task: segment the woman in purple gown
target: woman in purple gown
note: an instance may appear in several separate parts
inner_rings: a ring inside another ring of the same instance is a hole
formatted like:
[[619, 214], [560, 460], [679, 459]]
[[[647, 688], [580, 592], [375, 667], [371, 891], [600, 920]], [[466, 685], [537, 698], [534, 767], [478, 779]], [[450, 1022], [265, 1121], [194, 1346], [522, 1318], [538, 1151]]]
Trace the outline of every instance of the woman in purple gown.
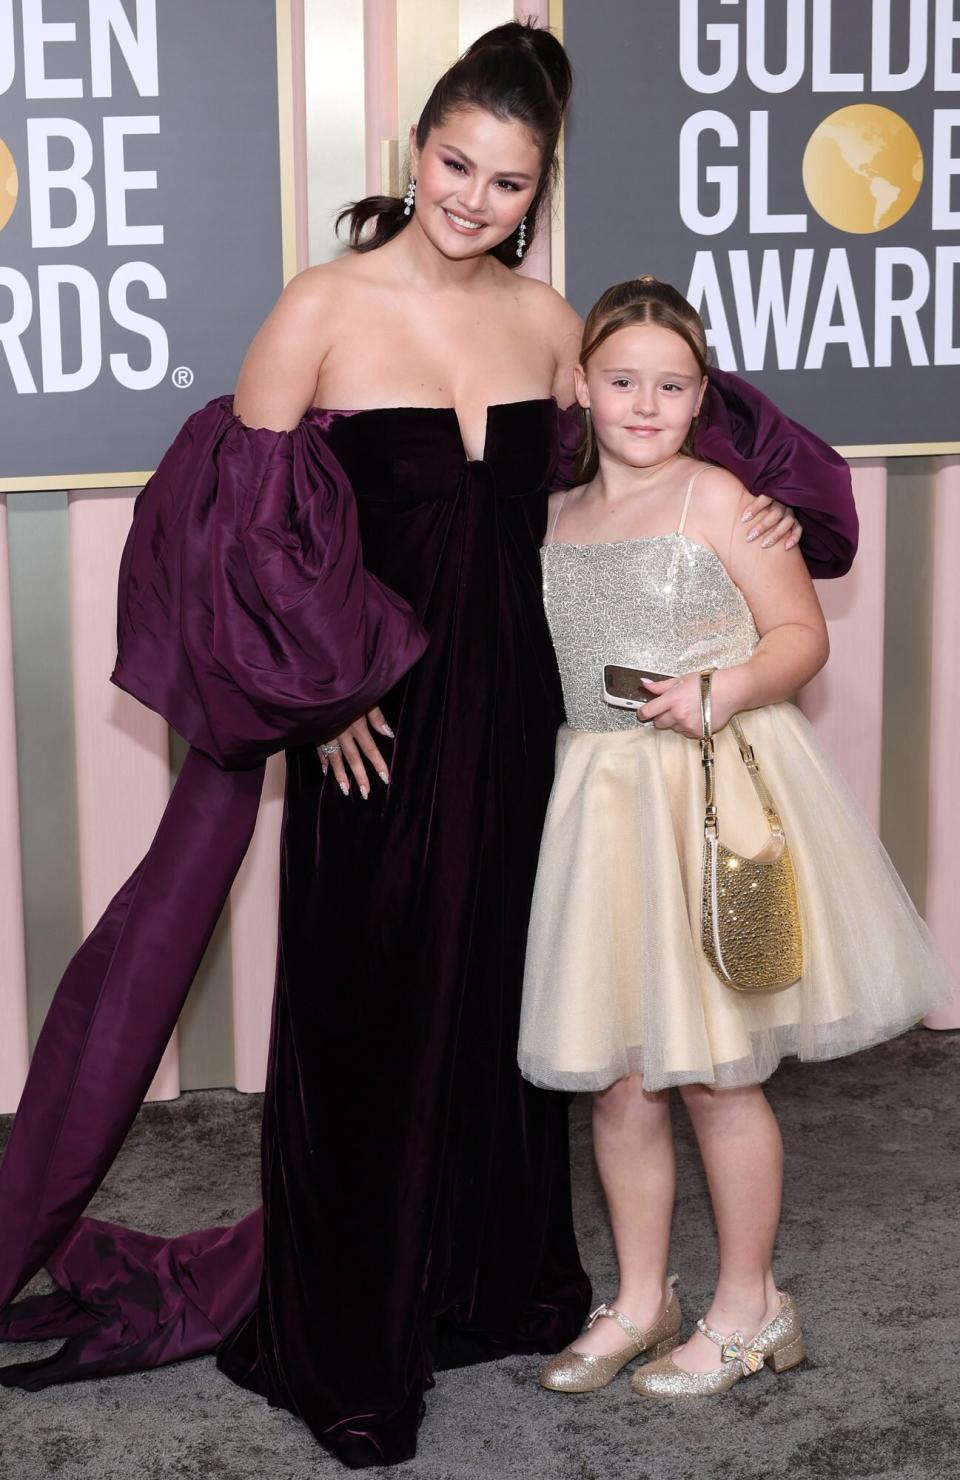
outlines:
[[[439, 83], [412, 137], [409, 196], [361, 203], [353, 213], [354, 254], [295, 279], [252, 346], [234, 400], [212, 403], [188, 422], [141, 498], [123, 562], [117, 682], [165, 715], [193, 746], [152, 849], [69, 967], [45, 1026], [0, 1177], [0, 1309], [44, 1263], [60, 1289], [13, 1305], [0, 1320], [0, 1338], [67, 1337], [53, 1358], [0, 1370], [0, 1382], [29, 1388], [216, 1351], [225, 1372], [299, 1415], [328, 1449], [355, 1468], [410, 1457], [433, 1369], [516, 1352], [555, 1352], [579, 1331], [589, 1296], [570, 1218], [565, 1098], [529, 1088], [514, 1067], [525, 933], [561, 700], [541, 599], [538, 556], [549, 491], [568, 483], [578, 429], [571, 385], [580, 323], [551, 288], [512, 273], [546, 198], [570, 76], [562, 48], [546, 33], [508, 25], [481, 39]], [[266, 754], [287, 748], [279, 964], [263, 1132], [264, 1211], [228, 1228], [160, 1240], [81, 1218], [136, 1112], [251, 833]], [[735, 378], [718, 376], [699, 450], [799, 511], [808, 562], [816, 574], [840, 574], [851, 559], [855, 524], [844, 465]], [[793, 521], [767, 496], [757, 505], [773, 536], [792, 537]]]

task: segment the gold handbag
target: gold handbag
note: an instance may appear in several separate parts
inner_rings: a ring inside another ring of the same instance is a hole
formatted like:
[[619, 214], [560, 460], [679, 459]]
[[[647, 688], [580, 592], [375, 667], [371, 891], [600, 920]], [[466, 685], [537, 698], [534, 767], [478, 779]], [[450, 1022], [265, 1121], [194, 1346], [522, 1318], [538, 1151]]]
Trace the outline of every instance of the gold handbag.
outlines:
[[759, 799], [772, 836], [757, 857], [745, 858], [726, 847], [719, 839], [717, 809], [715, 803], [715, 755], [711, 721], [711, 671], [700, 674], [702, 730], [701, 748], [706, 796], [701, 901], [701, 936], [704, 953], [717, 976], [730, 988], [745, 993], [771, 993], [797, 982], [803, 970], [802, 934], [795, 876], [780, 817], [760, 774], [758, 764], [736, 716], [729, 723]]

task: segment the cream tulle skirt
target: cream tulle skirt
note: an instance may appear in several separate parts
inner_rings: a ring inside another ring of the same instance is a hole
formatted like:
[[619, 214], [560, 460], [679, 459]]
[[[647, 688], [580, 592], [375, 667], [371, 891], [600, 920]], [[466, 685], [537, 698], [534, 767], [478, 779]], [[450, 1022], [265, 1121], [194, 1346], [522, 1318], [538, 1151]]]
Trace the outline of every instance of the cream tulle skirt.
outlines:
[[[649, 1090], [691, 1082], [728, 1086], [764, 1081], [785, 1054], [809, 1060], [841, 1056], [896, 1035], [954, 994], [957, 986], [880, 843], [802, 714], [790, 703], [747, 712], [742, 723], [781, 814], [797, 877], [804, 936], [804, 973], [799, 983], [768, 997], [747, 997], [724, 986], [711, 970], [699, 945], [699, 902], [703, 817], [703, 778], [697, 742], [648, 726], [603, 733], [561, 729], [557, 740], [557, 771], [544, 829], [529, 932], [519, 1048], [520, 1070], [535, 1085], [572, 1090], [599, 1090], [626, 1074], [640, 1072]], [[721, 840], [741, 853], [755, 854], [770, 835], [729, 727], [717, 735], [717, 794]]]

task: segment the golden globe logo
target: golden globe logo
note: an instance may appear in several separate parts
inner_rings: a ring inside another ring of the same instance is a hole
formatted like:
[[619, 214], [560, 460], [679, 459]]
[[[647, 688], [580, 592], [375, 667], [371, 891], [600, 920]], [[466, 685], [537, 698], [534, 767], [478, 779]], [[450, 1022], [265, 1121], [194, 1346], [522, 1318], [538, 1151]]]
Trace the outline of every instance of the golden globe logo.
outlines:
[[861, 234], [883, 231], [901, 220], [915, 203], [923, 178], [923, 157], [919, 140], [910, 125], [892, 110], [875, 104], [858, 104], [839, 109], [818, 125], [807, 144], [802, 165], [803, 184], [810, 203], [825, 221], [839, 230]]
[[12, 154], [4, 141], [0, 138], [0, 231], [5, 227], [13, 212], [17, 200], [19, 188], [18, 174]]
[[[150, 389], [164, 378], [170, 358], [165, 327], [135, 304], [167, 297], [166, 280], [154, 264], [134, 257], [119, 264], [104, 282], [68, 254], [95, 239], [111, 247], [163, 245], [163, 225], [152, 220], [143, 194], [157, 191], [157, 171], [132, 167], [130, 156], [142, 163], [161, 127], [157, 112], [70, 116], [69, 100], [111, 100], [114, 94], [114, 69], [120, 62], [141, 99], [159, 96], [156, 0], [136, 0], [135, 8], [116, 0], [85, 0], [86, 40], [81, 44], [76, 20], [52, 20], [45, 17], [43, 0], [0, 0], [0, 97], [11, 90], [21, 69], [27, 108], [25, 157], [16, 162], [8, 144], [0, 140], [0, 229], [8, 227], [15, 208], [29, 212], [29, 243], [33, 254], [26, 272], [0, 263], [0, 347], [18, 394], [81, 391], [107, 373], [127, 389]], [[133, 339], [132, 351], [103, 352], [104, 316]], [[39, 363], [30, 363], [23, 339], [39, 320]], [[29, 103], [43, 102], [42, 116], [29, 116]], [[53, 99], [64, 101], [54, 115], [48, 105]]]
[[[721, 105], [691, 111], [680, 129], [677, 198], [682, 224], [697, 237], [717, 237], [734, 230], [749, 237], [750, 248], [696, 250], [686, 295], [703, 312], [721, 368], [820, 369], [831, 346], [855, 368], [960, 364], [960, 346], [955, 337], [960, 218], [960, 108], [951, 105], [960, 90], [960, 0], [876, 0], [856, 7], [818, 0], [678, 0], [680, 76], [687, 89]], [[930, 125], [923, 144], [901, 114], [876, 102], [853, 103], [827, 112], [806, 141], [802, 165], [785, 192], [781, 140], [796, 128], [789, 96], [867, 93], [919, 94]], [[844, 237], [882, 234], [910, 213], [911, 245], [876, 245], [869, 268], [843, 244], [815, 248], [789, 242], [809, 232], [808, 206]], [[840, 24], [855, 26], [865, 70], [842, 71], [834, 63], [834, 31]], [[769, 107], [743, 106], [743, 83], [774, 100]], [[773, 209], [770, 184], [775, 178], [781, 199], [791, 210]], [[922, 185], [927, 184], [924, 214], [916, 208]]]

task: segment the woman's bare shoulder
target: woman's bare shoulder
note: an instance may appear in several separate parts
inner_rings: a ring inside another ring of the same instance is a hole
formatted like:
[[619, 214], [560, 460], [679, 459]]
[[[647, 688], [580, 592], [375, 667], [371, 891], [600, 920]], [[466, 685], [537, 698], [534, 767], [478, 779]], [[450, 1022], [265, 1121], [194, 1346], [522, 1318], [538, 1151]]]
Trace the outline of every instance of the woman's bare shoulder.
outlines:
[[309, 267], [297, 273], [286, 285], [283, 296], [292, 307], [302, 312], [326, 312], [337, 302], [345, 287], [358, 278], [354, 269], [355, 255], [349, 254], [324, 263]]
[[296, 274], [287, 284], [267, 322], [273, 338], [287, 348], [286, 341], [307, 335], [315, 352], [321, 356], [339, 332], [344, 313], [348, 312], [357, 292], [362, 290], [362, 279], [353, 268], [353, 257], [348, 257], [309, 267]]
[[524, 310], [561, 337], [579, 336], [582, 330], [582, 322], [578, 314], [556, 289], [542, 280], [519, 273], [512, 273], [519, 302]]
[[336, 333], [333, 305], [337, 301], [332, 283], [333, 274], [324, 267], [308, 268], [291, 279], [253, 339], [241, 368], [234, 399], [236, 412], [249, 425], [280, 430], [294, 427], [314, 398], [320, 368]]
[[575, 398], [573, 370], [579, 359], [583, 323], [578, 314], [552, 286], [537, 279], [517, 276], [517, 300], [526, 334], [548, 348], [552, 355], [554, 367], [551, 391], [558, 403], [566, 408]]

